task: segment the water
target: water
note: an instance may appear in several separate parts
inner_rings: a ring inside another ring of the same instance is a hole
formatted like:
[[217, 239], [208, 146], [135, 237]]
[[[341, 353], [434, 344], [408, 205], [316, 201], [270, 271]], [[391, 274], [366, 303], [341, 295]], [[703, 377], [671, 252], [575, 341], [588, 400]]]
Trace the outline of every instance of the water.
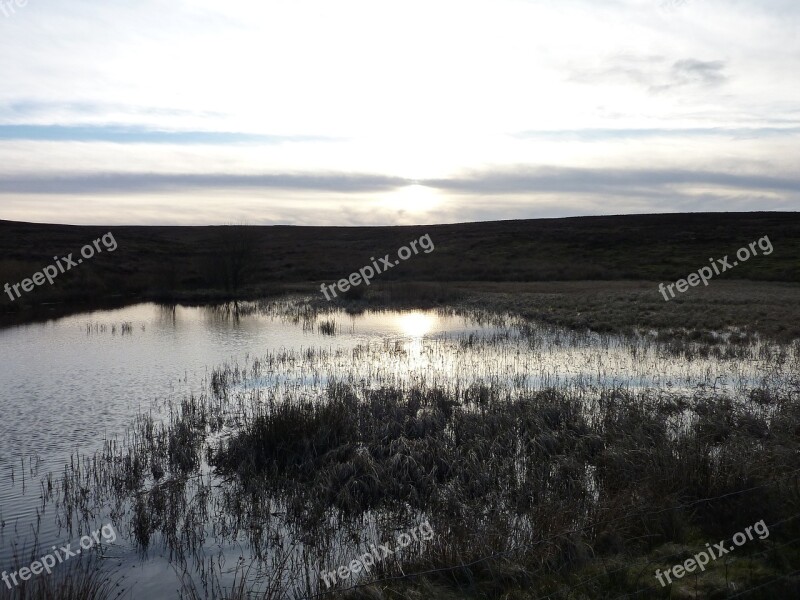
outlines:
[[[795, 372], [798, 360], [796, 348], [777, 365], [769, 345], [756, 342], [728, 359], [672, 356], [645, 336], [636, 341], [545, 327], [530, 328], [512, 318], [439, 311], [382, 312], [317, 314], [302, 304], [243, 304], [233, 311], [230, 306], [193, 308], [142, 304], [122, 309], [85, 313], [45, 323], [13, 327], [0, 332], [0, 404], [4, 408], [0, 426], [0, 569], [12, 567], [13, 544], [28, 544], [34, 527], [43, 546], [75, 540], [75, 534], [62, 527], [54, 508], [42, 501], [41, 481], [49, 473], [60, 474], [74, 453], [86, 456], [101, 448], [105, 439], [122, 438], [136, 414], [206, 389], [211, 371], [224, 363], [248, 366], [261, 356], [283, 352], [300, 357], [311, 348], [319, 353], [315, 362], [324, 364], [323, 375], [312, 373], [309, 361], [297, 360], [242, 381], [241, 387], [271, 389], [292, 384], [318, 394], [331, 375], [345, 377], [355, 369], [369, 382], [388, 385], [420, 378], [464, 386], [501, 380], [521, 391], [549, 386], [595, 389], [623, 386], [629, 389], [651, 389], [669, 393], [702, 389], [722, 394], [764, 385], [784, 385]], [[130, 541], [122, 535], [110, 551], [139, 595], [177, 587], [176, 575], [158, 549], [141, 559]], [[325, 335], [320, 327], [326, 320], [335, 322], [336, 335]]]
[[85, 313], [42, 324], [32, 324], [0, 330], [0, 406], [4, 407], [0, 427], [0, 566], [11, 566], [12, 543], [23, 545], [30, 539], [31, 526], [36, 524], [42, 544], [67, 542], [75, 537], [46, 515], [42, 517], [40, 481], [48, 472], [61, 473], [75, 451], [86, 456], [102, 447], [103, 440], [122, 435], [137, 412], [147, 411], [151, 404], [200, 392], [210, 371], [224, 362], [242, 361], [277, 350], [300, 351], [310, 347], [335, 349], [350, 348], [373, 339], [414, 339], [490, 330], [455, 316], [441, 316], [419, 312], [372, 314], [354, 317], [341, 313], [334, 316], [339, 332], [334, 337], [320, 334], [313, 316], [296, 320], [277, 311], [253, 312], [254, 304], [244, 304], [239, 315], [226, 308], [164, 307], [149, 303], [116, 310]]

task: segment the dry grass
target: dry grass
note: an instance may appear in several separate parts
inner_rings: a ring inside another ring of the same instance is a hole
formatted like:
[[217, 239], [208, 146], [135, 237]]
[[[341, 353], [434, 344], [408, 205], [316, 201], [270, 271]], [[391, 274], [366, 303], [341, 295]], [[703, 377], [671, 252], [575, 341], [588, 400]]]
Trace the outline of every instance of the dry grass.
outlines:
[[658, 282], [639, 281], [519, 282], [492, 283], [482, 282], [439, 284], [437, 293], [418, 292], [421, 284], [401, 283], [386, 286], [376, 285], [365, 300], [355, 306], [375, 308], [388, 307], [430, 307], [445, 304], [455, 304], [466, 309], [515, 314], [534, 322], [545, 323], [577, 330], [589, 329], [602, 333], [630, 334], [639, 331], [658, 330], [662, 340], [689, 340], [701, 336], [710, 341], [709, 333], [734, 328], [740, 329], [745, 336], [759, 335], [784, 342], [800, 339], [800, 285], [762, 282], [718, 280], [705, 287], [692, 289], [678, 298], [665, 303], [657, 288]]

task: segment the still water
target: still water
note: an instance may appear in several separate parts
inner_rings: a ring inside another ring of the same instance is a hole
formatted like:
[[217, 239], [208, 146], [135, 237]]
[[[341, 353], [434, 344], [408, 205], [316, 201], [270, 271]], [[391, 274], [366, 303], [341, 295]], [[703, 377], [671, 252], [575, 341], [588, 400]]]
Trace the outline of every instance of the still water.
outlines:
[[[330, 312], [318, 314], [301, 302], [208, 307], [163, 306], [151, 304], [80, 314], [49, 322], [0, 329], [0, 570], [11, 568], [14, 549], [30, 545], [34, 529], [42, 546], [75, 540], [75, 533], [63, 529], [52, 507], [42, 501], [42, 482], [48, 473], [59, 475], [75, 453], [86, 456], [102, 448], [105, 439], [122, 438], [135, 415], [206, 390], [211, 372], [222, 364], [245, 365], [262, 356], [283, 352], [300, 356], [311, 350], [324, 353], [327, 373], [348, 372], [357, 356], [365, 377], [383, 385], [419, 376], [466, 386], [501, 379], [522, 390], [553, 386], [573, 386], [585, 389], [617, 387], [665, 391], [713, 389], [714, 393], [740, 392], [759, 385], [783, 385], [797, 366], [796, 347], [780, 368], [765, 353], [766, 345], [756, 342], [735, 356], [691, 359], [670, 354], [645, 336], [634, 340], [525, 325], [512, 318], [439, 311]], [[108, 553], [140, 595], [178, 586], [174, 571], [158, 550], [142, 557], [122, 534]], [[310, 377], [301, 361], [267, 377], [245, 381], [245, 387], [269, 387], [289, 380], [314, 392], [323, 388], [326, 380]]]
[[[103, 440], [122, 435], [136, 414], [148, 410], [151, 405], [202, 391], [211, 370], [223, 363], [242, 362], [277, 350], [302, 351], [308, 348], [347, 349], [375, 339], [404, 341], [492, 331], [491, 327], [470, 322], [460, 317], [418, 312], [394, 313], [336, 314], [330, 317], [336, 324], [336, 335], [322, 335], [313, 316], [286, 314], [280, 307], [257, 311], [253, 304], [243, 304], [238, 314], [229, 307], [168, 307], [147, 303], [120, 309], [79, 314], [50, 322], [0, 329], [0, 504], [0, 569], [10, 567], [14, 544], [24, 547], [30, 541], [32, 525], [37, 527], [42, 544], [66, 542], [73, 539], [42, 506], [40, 482], [47, 473], [59, 474], [75, 452], [88, 456], [103, 446]], [[116, 554], [126, 555], [125, 540], [116, 541]]]

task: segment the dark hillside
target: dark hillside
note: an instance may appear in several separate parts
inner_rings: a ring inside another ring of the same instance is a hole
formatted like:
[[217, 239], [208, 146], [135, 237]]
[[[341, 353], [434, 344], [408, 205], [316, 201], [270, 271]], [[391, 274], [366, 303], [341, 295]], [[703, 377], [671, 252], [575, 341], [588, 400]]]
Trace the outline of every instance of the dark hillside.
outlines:
[[[734, 255], [739, 248], [768, 235], [775, 249], [770, 256], [758, 256], [724, 274], [723, 278], [800, 282], [800, 213], [701, 213], [568, 218], [404, 227], [110, 227], [45, 225], [0, 221], [0, 284], [19, 282], [52, 263], [54, 255], [79, 254], [81, 247], [111, 230], [119, 246], [114, 253], [104, 252], [57, 278], [53, 286], [44, 284], [13, 303], [2, 294], [2, 312], [17, 311], [35, 303], [95, 301], [104, 298], [201, 298], [257, 294], [299, 283], [339, 280], [371, 262], [369, 258], [396, 254], [398, 248], [428, 233], [437, 247], [433, 253], [417, 255], [379, 277], [381, 281], [488, 281], [633, 280], [674, 281], [708, 264], [708, 259]], [[243, 255], [242, 281], [232, 284], [221, 276], [221, 269], [238, 253]]]

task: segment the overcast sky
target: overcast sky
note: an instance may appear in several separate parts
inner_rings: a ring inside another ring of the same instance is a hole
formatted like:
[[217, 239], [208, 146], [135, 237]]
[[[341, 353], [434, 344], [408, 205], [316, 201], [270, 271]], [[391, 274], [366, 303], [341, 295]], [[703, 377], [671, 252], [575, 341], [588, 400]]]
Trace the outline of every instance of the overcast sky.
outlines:
[[800, 2], [793, 0], [290, 0], [0, 0], [0, 219], [79, 224], [206, 224], [219, 223], [356, 225], [430, 223], [603, 214], [700, 211], [800, 210]]

